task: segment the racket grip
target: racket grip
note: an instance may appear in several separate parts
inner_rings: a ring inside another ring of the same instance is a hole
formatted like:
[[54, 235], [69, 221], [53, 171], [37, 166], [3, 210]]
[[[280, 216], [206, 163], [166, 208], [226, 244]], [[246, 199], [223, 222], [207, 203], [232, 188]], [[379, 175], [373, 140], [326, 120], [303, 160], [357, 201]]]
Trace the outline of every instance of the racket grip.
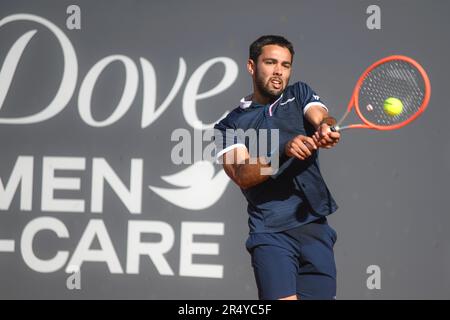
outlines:
[[336, 125], [337, 123], [336, 119], [334, 117], [328, 116], [323, 119], [320, 124], [324, 124], [323, 123], [327, 124], [332, 132], [336, 132], [339, 131], [339, 126]]
[[339, 132], [340, 131], [340, 127], [338, 126], [330, 126], [330, 130], [333, 132]]

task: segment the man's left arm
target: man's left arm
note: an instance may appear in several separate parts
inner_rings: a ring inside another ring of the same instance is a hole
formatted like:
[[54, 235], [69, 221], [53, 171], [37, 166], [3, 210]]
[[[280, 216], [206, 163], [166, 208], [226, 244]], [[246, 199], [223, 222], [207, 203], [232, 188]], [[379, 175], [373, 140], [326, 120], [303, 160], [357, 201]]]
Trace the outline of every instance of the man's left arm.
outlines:
[[313, 105], [309, 107], [305, 114], [305, 118], [313, 125], [316, 131], [312, 137], [318, 147], [324, 148], [328, 149], [333, 147], [339, 142], [340, 138], [340, 133], [331, 131], [330, 127], [336, 124], [336, 120], [332, 117], [329, 116], [327, 110], [323, 106], [318, 104], [319, 105]]

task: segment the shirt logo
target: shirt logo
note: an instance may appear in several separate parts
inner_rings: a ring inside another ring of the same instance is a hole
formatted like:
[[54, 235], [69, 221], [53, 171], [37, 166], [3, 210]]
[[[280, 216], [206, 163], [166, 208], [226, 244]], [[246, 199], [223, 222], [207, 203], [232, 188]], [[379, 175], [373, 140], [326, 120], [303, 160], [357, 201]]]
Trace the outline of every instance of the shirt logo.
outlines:
[[282, 103], [280, 103], [280, 105], [284, 105], [296, 99], [295, 98], [294, 96], [293, 98], [291, 98]]

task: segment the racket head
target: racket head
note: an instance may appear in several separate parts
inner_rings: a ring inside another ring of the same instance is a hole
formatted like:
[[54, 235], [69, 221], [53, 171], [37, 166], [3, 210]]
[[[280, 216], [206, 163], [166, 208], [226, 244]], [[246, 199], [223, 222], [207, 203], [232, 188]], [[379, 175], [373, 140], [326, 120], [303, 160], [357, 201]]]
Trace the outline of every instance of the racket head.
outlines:
[[[357, 124], [346, 126], [349, 128], [369, 128], [381, 130], [391, 130], [398, 129], [414, 121], [427, 107], [431, 94], [431, 85], [427, 74], [424, 69], [418, 62], [411, 58], [400, 55], [394, 55], [382, 59], [374, 63], [362, 74], [355, 87], [351, 100], [349, 104], [348, 111], [354, 106], [357, 114], [365, 124]], [[399, 115], [391, 116], [386, 114], [383, 108], [384, 103], [386, 99], [391, 97], [399, 99], [403, 105], [402, 111]]]

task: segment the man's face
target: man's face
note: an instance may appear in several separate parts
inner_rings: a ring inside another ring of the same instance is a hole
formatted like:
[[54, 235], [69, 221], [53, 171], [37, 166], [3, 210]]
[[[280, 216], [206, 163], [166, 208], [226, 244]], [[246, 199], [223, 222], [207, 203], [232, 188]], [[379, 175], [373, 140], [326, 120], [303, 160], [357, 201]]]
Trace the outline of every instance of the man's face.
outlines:
[[292, 62], [292, 56], [289, 49], [275, 45], [267, 45], [264, 46], [256, 64], [251, 59], [249, 62], [249, 70], [252, 74], [254, 79], [255, 91], [264, 97], [271, 100], [281, 94], [287, 86], [290, 78]]

